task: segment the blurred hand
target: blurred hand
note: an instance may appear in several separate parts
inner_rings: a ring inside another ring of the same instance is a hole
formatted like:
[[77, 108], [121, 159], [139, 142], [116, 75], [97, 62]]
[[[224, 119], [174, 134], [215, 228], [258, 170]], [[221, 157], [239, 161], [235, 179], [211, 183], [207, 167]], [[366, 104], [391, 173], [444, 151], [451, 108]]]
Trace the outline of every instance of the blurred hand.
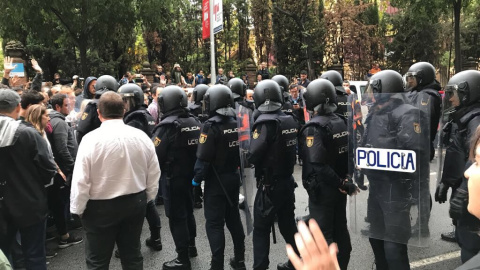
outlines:
[[32, 63], [32, 67], [37, 73], [41, 73], [43, 72], [37, 61], [34, 59], [32, 59], [31, 62]]
[[192, 179], [192, 186], [196, 187], [200, 186], [200, 183], [194, 181], [196, 180]]
[[301, 258], [295, 253], [291, 245], [287, 244], [287, 254], [291, 262], [296, 270], [339, 270], [340, 268], [338, 264], [336, 255], [338, 251], [336, 244], [328, 245], [318, 225], [312, 218], [309, 222], [309, 229], [303, 221], [298, 222], [298, 233], [295, 234], [295, 242], [299, 251]]
[[17, 66], [15, 65], [13, 65], [13, 60], [12, 58], [7, 56], [6, 58], [5, 56], [4, 65], [4, 74], [8, 74], [9, 75], [12, 70]]
[[435, 194], [435, 201], [440, 203], [441, 204], [446, 202], [447, 200], [447, 195], [449, 187], [443, 183], [441, 183], [437, 186]]
[[20, 77], [18, 75], [14, 75], [16, 76], [12, 77], [10, 84], [13, 87], [18, 86], [18, 85], [20, 82]]

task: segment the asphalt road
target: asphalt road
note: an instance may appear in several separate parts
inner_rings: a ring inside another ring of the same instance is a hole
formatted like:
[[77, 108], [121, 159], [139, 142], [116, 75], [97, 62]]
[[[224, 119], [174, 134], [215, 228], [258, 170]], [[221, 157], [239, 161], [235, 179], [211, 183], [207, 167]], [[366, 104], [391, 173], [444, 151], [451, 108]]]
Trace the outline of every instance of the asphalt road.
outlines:
[[[446, 242], [440, 239], [440, 234], [452, 229], [451, 221], [448, 215], [448, 204], [442, 204], [434, 203], [432, 210], [430, 222], [430, 239], [426, 247], [409, 247], [409, 256], [412, 269], [420, 269], [451, 270], [461, 265], [458, 244]], [[144, 269], [161, 269], [163, 262], [175, 258], [174, 244], [168, 226], [168, 221], [165, 216], [163, 206], [158, 206], [163, 226], [161, 232], [163, 243], [163, 250], [158, 252], [152, 251], [144, 245], [144, 241], [149, 236], [148, 223], [144, 223], [142, 238], [142, 251], [144, 258]], [[58, 255], [54, 258], [49, 260], [49, 269], [69, 270], [86, 269], [83, 243], [58, 251]], [[351, 254], [349, 269], [356, 269], [360, 270], [375, 269], [373, 255], [367, 237], [351, 232], [353, 250]], [[205, 221], [202, 209], [196, 209], [195, 214], [197, 225], [197, 239], [198, 257], [192, 259], [192, 269], [209, 269], [210, 257], [210, 250], [204, 227]], [[296, 212], [297, 216], [307, 214], [307, 195], [301, 184], [301, 167], [296, 165], [294, 176], [299, 186], [296, 190]], [[276, 269], [276, 265], [287, 260], [285, 249], [285, 244], [277, 228], [277, 245], [272, 243], [270, 251], [270, 269]], [[252, 269], [253, 260], [252, 241], [252, 235], [246, 237], [246, 259], [247, 269]], [[230, 269], [228, 262], [229, 257], [233, 255], [233, 244], [226, 228], [226, 234], [225, 269]], [[436, 172], [435, 159], [431, 166], [431, 193], [435, 192]], [[120, 260], [112, 257], [111, 264], [111, 269], [121, 269]], [[366, 192], [357, 196], [357, 202], [360, 206], [366, 203]], [[82, 230], [77, 230], [73, 232], [84, 235]], [[55, 245], [54, 241], [50, 242], [50, 246]]]

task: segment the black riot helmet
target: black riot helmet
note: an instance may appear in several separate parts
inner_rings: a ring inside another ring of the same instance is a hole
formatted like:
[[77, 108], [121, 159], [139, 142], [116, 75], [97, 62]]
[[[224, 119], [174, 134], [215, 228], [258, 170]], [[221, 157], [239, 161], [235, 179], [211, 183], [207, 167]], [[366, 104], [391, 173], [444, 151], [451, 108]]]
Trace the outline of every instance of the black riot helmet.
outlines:
[[236, 99], [245, 97], [246, 93], [247, 87], [243, 80], [242, 80], [238, 78], [234, 78], [230, 80], [229, 80], [227, 84], [227, 85], [230, 89], [233, 95], [233, 98]]
[[166, 113], [173, 110], [187, 107], [188, 100], [185, 91], [181, 88], [177, 86], [166, 86], [161, 92], [158, 97], [158, 102], [161, 112], [165, 114]]
[[444, 100], [449, 104], [444, 105], [444, 110], [457, 109], [469, 106], [475, 103], [480, 101], [480, 71], [472, 70], [466, 70], [456, 74], [450, 79], [445, 87], [445, 96]]
[[331, 70], [324, 72], [320, 77], [320, 78], [325, 79], [331, 82], [334, 86], [336, 91], [343, 93], [345, 93], [345, 90], [343, 86], [343, 79], [341, 74], [337, 71], [333, 70]]
[[325, 79], [317, 79], [309, 83], [303, 95], [305, 101], [307, 110], [318, 112], [320, 114], [324, 114], [334, 112], [337, 108], [337, 97], [334, 85], [329, 81]]
[[282, 88], [282, 92], [289, 92], [289, 81], [285, 76], [281, 75], [276, 75], [271, 79], [278, 83], [278, 85]]
[[112, 91], [117, 92], [119, 85], [115, 78], [109, 75], [101, 75], [97, 80], [95, 86], [95, 96], [98, 98], [104, 93], [108, 91]]
[[407, 82], [412, 79], [416, 80], [416, 84], [419, 86], [425, 86], [430, 84], [434, 82], [435, 80], [435, 69], [433, 65], [427, 62], [420, 62], [413, 64], [409, 69], [405, 75]]
[[209, 88], [208, 85], [203, 84], [199, 84], [194, 88], [192, 93], [193, 97], [193, 100], [195, 104], [200, 104], [203, 99], [205, 94]]
[[375, 74], [371, 77], [366, 89], [365, 93], [367, 97], [367, 103], [371, 104], [376, 102], [383, 103], [390, 99], [393, 96], [390, 94], [400, 93], [404, 92], [404, 84], [402, 76], [398, 72], [391, 70], [384, 70]]
[[261, 112], [273, 112], [278, 110], [282, 107], [283, 99], [280, 87], [276, 82], [270, 79], [266, 79], [259, 82], [255, 88], [253, 96], [254, 101], [257, 109]]
[[218, 84], [220, 85], [215, 85], [210, 87], [205, 94], [204, 99], [206, 105], [206, 109], [211, 117], [215, 113], [226, 116], [231, 116], [231, 117], [235, 116], [235, 105], [232, 92], [227, 86]]
[[123, 99], [126, 104], [127, 111], [129, 111], [133, 109], [137, 109], [142, 105], [144, 104], [144, 95], [142, 89], [137, 84], [131, 83], [130, 83], [122, 85], [118, 90], [118, 92], [122, 97]]

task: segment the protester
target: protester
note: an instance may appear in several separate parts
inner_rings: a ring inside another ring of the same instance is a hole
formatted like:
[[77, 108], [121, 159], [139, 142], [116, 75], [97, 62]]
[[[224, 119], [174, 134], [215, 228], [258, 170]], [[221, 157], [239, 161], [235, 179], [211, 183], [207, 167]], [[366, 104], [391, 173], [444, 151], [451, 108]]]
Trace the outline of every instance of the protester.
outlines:
[[88, 269], [108, 269], [115, 242], [120, 252], [123, 269], [143, 269], [143, 259], [140, 251], [141, 247], [140, 238], [146, 210], [146, 202], [154, 199], [158, 189], [158, 179], [160, 175], [160, 171], [154, 147], [150, 139], [145, 133], [138, 129], [125, 125], [123, 121], [124, 109], [124, 103], [121, 96], [110, 91], [102, 95], [98, 104], [98, 114], [102, 125], [97, 129], [85, 135], [79, 148], [72, 181], [71, 202], [70, 211], [81, 216], [83, 225], [86, 232], [86, 261]]

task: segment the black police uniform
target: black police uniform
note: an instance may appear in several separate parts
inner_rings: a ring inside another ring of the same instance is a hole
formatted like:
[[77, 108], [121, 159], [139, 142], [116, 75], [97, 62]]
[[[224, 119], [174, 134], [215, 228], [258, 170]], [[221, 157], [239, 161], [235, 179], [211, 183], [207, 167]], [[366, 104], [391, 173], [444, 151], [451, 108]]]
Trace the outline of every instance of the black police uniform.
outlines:
[[232, 236], [236, 259], [244, 260], [244, 241], [245, 237], [238, 207], [238, 197], [240, 185], [240, 176], [238, 170], [240, 165], [237, 121], [232, 117], [216, 115], [205, 122], [202, 128], [197, 151], [197, 160], [195, 166], [195, 181], [199, 183], [205, 179], [204, 201], [206, 224], [206, 231], [212, 253], [212, 269], [223, 269], [224, 261], [225, 240], [224, 227], [226, 225]]
[[249, 162], [255, 165], [255, 172], [258, 187], [254, 205], [254, 226], [253, 235], [254, 257], [253, 269], [267, 269], [269, 264], [270, 233], [276, 215], [278, 218], [278, 224], [280, 231], [286, 242], [295, 247], [294, 235], [297, 231], [294, 216], [294, 190], [296, 185], [292, 175], [296, 158], [297, 133], [299, 126], [292, 116], [286, 115], [279, 110], [275, 112], [262, 114], [256, 119], [253, 128], [253, 133], [250, 148]]
[[[374, 252], [377, 269], [403, 270], [410, 269], [408, 256], [407, 245], [402, 243], [407, 243], [411, 236], [410, 209], [412, 202], [414, 180], [418, 175], [376, 170], [364, 170], [365, 175], [369, 178], [370, 188], [368, 200], [367, 214], [370, 224], [370, 243]], [[403, 99], [392, 99], [380, 109], [376, 106], [372, 107], [365, 123], [366, 127], [362, 145], [366, 147], [390, 149], [403, 149], [414, 150], [420, 154], [421, 140], [422, 132], [421, 111], [409, 104], [405, 104]], [[417, 153], [417, 163], [417, 168], [428, 168], [428, 157]], [[423, 174], [428, 173], [423, 170], [418, 170]]]
[[167, 113], [163, 115], [161, 121], [154, 129], [152, 139], [154, 143], [162, 173], [160, 181], [165, 205], [165, 212], [169, 220], [170, 229], [175, 243], [179, 259], [189, 262], [189, 246], [193, 248], [196, 235], [196, 226], [193, 211], [193, 197], [191, 185], [191, 181], [194, 175], [194, 167], [196, 159], [196, 153], [200, 131], [200, 122], [194, 117], [188, 114], [187, 109], [180, 108]]
[[96, 128], [100, 127], [101, 123], [100, 119], [98, 117], [97, 106], [99, 99], [95, 99], [91, 101], [85, 106], [85, 109], [77, 124], [76, 133], [76, 135], [77, 143], [80, 144], [83, 137], [84, 136], [91, 131], [96, 129]]
[[303, 160], [302, 174], [303, 184], [309, 195], [309, 207], [310, 217], [316, 220], [320, 227], [328, 243], [336, 242], [339, 250], [337, 257], [341, 269], [347, 269], [352, 248], [347, 225], [346, 211], [347, 195], [342, 194], [338, 189], [342, 186], [343, 182], [348, 176], [348, 134], [346, 120], [342, 117], [333, 113], [325, 115], [319, 115], [315, 116], [301, 129], [299, 137], [299, 152]]
[[[343, 91], [336, 90], [337, 96], [337, 111], [336, 109], [335, 113], [342, 115], [343, 117], [348, 119], [351, 106], [351, 98]], [[336, 89], [339, 87], [342, 87], [343, 90], [343, 87], [342, 86], [337, 86]]]
[[208, 114], [207, 112], [203, 112], [202, 108], [202, 104], [194, 103], [195, 104], [191, 104], [188, 108], [190, 112], [190, 113], [199, 119], [201, 123], [204, 123], [207, 119], [208, 121]]
[[128, 125], [139, 129], [143, 131], [150, 137], [152, 136], [152, 132], [155, 127], [155, 121], [154, 119], [147, 110], [147, 109], [146, 105], [141, 105], [140, 108], [132, 110], [124, 114], [124, 122]]

